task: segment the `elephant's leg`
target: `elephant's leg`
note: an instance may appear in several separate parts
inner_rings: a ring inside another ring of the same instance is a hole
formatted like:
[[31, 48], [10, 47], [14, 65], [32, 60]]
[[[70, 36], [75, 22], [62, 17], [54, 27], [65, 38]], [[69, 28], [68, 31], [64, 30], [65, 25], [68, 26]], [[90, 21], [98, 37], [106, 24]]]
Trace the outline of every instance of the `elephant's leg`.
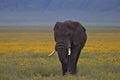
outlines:
[[66, 52], [67, 54], [66, 50], [59, 50], [61, 51], [57, 51], [62, 53], [58, 53], [58, 56], [60, 61], [62, 65], [62, 72], [64, 76], [67, 71], [67, 56]]
[[72, 62], [72, 60], [69, 66], [69, 72], [74, 75], [76, 74], [76, 66], [75, 62]]
[[77, 64], [80, 53], [80, 47], [78, 46], [76, 46], [72, 48], [72, 54], [70, 55], [70, 59], [69, 63], [70, 67], [70, 73], [74, 75], [75, 74], [77, 73]]
[[80, 43], [81, 44], [77, 46], [73, 46], [72, 49], [71, 60], [70, 58], [71, 62], [70, 61], [71, 65], [70, 63], [71, 66], [71, 70], [72, 74], [76, 74], [77, 72], [77, 64], [80, 54], [81, 50], [83, 47], [85, 43], [85, 41], [84, 41]]
[[67, 71], [67, 64], [62, 63], [62, 72], [64, 76]]

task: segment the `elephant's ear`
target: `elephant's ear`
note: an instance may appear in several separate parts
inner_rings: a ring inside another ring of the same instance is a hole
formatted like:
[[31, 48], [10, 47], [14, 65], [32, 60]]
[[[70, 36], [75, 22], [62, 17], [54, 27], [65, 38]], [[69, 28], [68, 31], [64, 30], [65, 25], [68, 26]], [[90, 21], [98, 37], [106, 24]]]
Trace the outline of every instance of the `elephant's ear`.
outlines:
[[73, 24], [76, 28], [80, 28], [81, 27], [85, 33], [86, 29], [82, 26], [84, 25], [82, 25], [78, 22], [73, 22]]
[[[74, 41], [72, 41], [74, 45], [76, 45], [80, 44], [82, 40], [81, 39], [83, 32], [84, 30], [85, 32], [85, 28], [78, 22], [72, 22], [73, 26], [74, 24], [75, 31], [73, 31], [72, 39], [73, 38], [72, 40]], [[76, 37], [77, 36], [79, 37]]]
[[54, 30], [58, 30], [59, 26], [59, 25], [63, 24], [60, 22], [56, 22], [56, 23], [53, 30], [56, 31]]

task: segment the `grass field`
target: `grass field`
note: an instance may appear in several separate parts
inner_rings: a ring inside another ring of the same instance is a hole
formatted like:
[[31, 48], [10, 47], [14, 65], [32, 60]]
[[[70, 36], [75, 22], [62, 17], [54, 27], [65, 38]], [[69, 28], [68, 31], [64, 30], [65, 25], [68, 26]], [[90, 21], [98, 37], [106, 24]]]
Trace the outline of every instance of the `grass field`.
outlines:
[[67, 75], [63, 77], [62, 74], [61, 69], [61, 65], [58, 59], [57, 53], [52, 56], [53, 57], [48, 57], [47, 55], [54, 50], [55, 43], [53, 38], [53, 34], [52, 27], [50, 31], [50, 29], [25, 29], [27, 30], [19, 29], [0, 29], [0, 80], [120, 80], [120, 27], [112, 27], [108, 28], [108, 27], [105, 28], [101, 27], [103, 28], [88, 27], [87, 30], [88, 39], [86, 44], [82, 52], [78, 62], [78, 74], [75, 76]]

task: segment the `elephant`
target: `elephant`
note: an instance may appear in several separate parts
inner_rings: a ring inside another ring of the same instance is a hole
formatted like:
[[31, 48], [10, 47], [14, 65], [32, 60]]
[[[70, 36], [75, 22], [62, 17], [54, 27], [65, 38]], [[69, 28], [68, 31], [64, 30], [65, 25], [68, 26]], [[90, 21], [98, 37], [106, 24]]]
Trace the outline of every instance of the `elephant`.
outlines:
[[61, 63], [62, 67], [62, 72], [63, 76], [67, 73], [72, 74], [70, 75], [75, 75], [77, 72], [77, 65], [78, 59], [80, 55], [80, 53], [85, 44], [87, 40], [87, 37], [86, 30], [79, 22], [75, 21], [67, 20], [68, 21], [60, 22], [56, 22], [55, 26], [54, 27], [54, 39], [56, 43], [55, 50], [50, 54], [49, 55], [50, 57], [53, 53], [54, 54], [55, 51], [57, 51], [59, 59]]

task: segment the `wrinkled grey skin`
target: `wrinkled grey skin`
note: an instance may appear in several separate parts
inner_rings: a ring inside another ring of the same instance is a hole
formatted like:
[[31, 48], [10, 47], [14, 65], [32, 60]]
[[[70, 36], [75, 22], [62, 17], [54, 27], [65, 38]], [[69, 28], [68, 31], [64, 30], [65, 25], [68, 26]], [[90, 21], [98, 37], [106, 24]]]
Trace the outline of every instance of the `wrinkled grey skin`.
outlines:
[[[87, 38], [86, 31], [84, 27], [78, 22], [68, 21], [64, 21], [66, 22], [56, 22], [55, 26], [54, 27], [54, 37], [56, 44], [55, 49], [58, 53], [58, 56], [60, 61], [62, 65], [62, 72], [64, 76], [67, 72], [71, 74], [75, 75], [77, 71], [76, 72], [78, 59], [81, 51], [81, 50], [84, 46], [86, 42]], [[68, 48], [72, 49], [71, 50], [71, 55], [68, 55]]]

